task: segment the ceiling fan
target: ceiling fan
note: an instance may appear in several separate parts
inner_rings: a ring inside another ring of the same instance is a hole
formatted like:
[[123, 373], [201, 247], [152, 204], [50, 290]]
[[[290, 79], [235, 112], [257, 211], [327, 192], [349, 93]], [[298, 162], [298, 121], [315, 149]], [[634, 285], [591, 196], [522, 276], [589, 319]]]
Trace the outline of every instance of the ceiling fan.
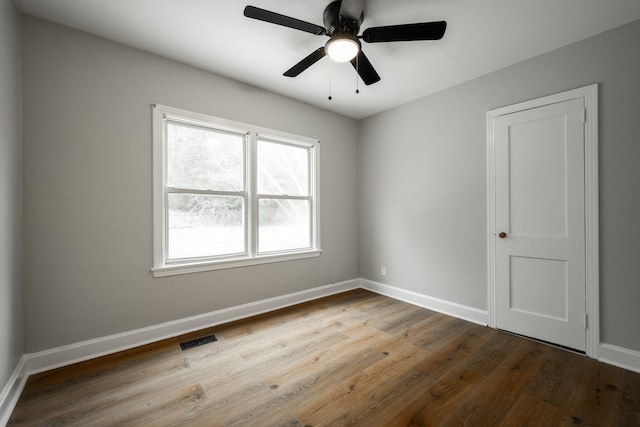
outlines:
[[328, 54], [335, 62], [345, 62], [350, 61], [365, 84], [369, 85], [379, 81], [380, 77], [362, 50], [360, 40], [371, 43], [409, 41], [422, 40], [438, 40], [442, 38], [447, 26], [446, 21], [441, 21], [373, 27], [365, 29], [362, 34], [358, 35], [364, 15], [364, 7], [366, 0], [338, 0], [331, 3], [325, 8], [323, 19], [324, 27], [270, 11], [252, 6], [246, 6], [243, 13], [247, 17], [287, 27], [317, 35], [324, 35], [330, 37], [329, 41], [324, 46], [317, 49], [285, 72], [284, 76], [294, 78]]

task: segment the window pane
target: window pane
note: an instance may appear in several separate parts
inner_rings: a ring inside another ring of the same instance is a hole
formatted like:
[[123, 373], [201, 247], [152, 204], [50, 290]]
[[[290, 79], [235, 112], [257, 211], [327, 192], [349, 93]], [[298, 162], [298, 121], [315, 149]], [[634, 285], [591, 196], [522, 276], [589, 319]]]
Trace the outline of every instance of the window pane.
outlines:
[[244, 136], [210, 129], [169, 122], [167, 126], [167, 133], [168, 167], [167, 184], [171, 187], [205, 190], [226, 191], [244, 191]]
[[168, 259], [191, 258], [245, 253], [245, 243], [243, 205], [243, 197], [182, 194], [168, 194]]
[[258, 143], [258, 194], [308, 196], [309, 152], [308, 148], [301, 147], [259, 140]]
[[261, 253], [286, 250], [310, 248], [310, 201], [304, 200], [260, 199], [259, 204], [259, 247], [258, 251]]

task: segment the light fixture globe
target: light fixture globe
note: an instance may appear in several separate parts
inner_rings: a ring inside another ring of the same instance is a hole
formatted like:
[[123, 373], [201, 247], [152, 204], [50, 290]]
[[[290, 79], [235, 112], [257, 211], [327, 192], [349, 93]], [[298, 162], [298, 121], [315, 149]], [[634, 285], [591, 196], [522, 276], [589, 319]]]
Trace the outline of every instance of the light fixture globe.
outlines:
[[351, 60], [359, 53], [361, 46], [360, 42], [356, 37], [349, 34], [340, 34], [332, 37], [325, 45], [325, 50], [328, 56], [335, 62], [346, 62]]

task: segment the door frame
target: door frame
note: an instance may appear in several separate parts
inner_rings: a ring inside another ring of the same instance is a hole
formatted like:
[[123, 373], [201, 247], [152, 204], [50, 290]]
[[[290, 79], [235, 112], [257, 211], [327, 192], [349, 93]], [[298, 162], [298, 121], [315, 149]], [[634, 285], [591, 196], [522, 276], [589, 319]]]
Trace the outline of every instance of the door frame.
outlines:
[[496, 196], [495, 187], [496, 170], [495, 159], [495, 141], [494, 122], [497, 117], [508, 114], [578, 98], [583, 98], [585, 109], [584, 155], [585, 169], [585, 252], [586, 269], [585, 273], [586, 353], [589, 357], [598, 358], [600, 342], [599, 307], [599, 240], [598, 205], [598, 85], [594, 84], [564, 92], [491, 110], [486, 113], [487, 143], [487, 216], [488, 307], [489, 326], [496, 329], [497, 321], [496, 253], [495, 246], [497, 236], [495, 225], [496, 213], [495, 200]]

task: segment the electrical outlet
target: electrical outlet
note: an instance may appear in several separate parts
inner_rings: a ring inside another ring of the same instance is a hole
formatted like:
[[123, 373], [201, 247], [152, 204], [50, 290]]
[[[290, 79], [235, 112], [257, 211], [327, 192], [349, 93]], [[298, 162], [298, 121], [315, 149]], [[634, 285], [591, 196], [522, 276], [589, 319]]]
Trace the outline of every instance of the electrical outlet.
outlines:
[[380, 272], [381, 276], [386, 276], [386, 268], [385, 266], [381, 266], [381, 268]]

